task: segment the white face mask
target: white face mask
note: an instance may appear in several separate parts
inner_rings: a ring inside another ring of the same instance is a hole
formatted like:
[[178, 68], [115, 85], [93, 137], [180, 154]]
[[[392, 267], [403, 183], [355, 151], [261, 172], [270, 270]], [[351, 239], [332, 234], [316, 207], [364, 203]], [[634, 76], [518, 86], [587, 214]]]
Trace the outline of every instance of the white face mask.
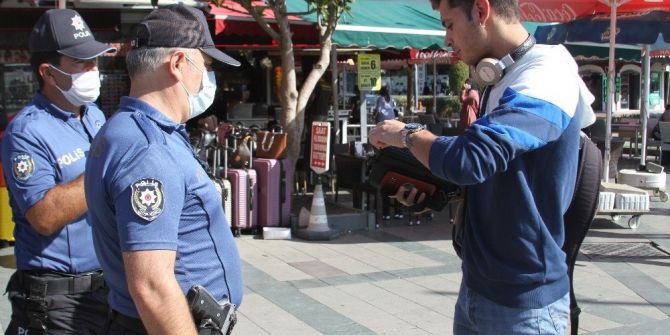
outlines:
[[94, 102], [99, 97], [101, 84], [100, 79], [100, 75], [98, 70], [81, 72], [72, 74], [67, 73], [51, 65], [52, 68], [65, 75], [71, 77], [71, 86], [69, 90], [65, 91], [56, 85], [56, 87], [72, 105], [81, 106], [87, 103]]
[[201, 114], [212, 105], [215, 97], [216, 87], [217, 89], [215, 75], [213, 71], [206, 71], [206, 69], [200, 69], [190, 58], [186, 57], [187, 60], [192, 63], [194, 67], [202, 72], [202, 79], [200, 91], [194, 95], [190, 93], [181, 80], [180, 83], [181, 85], [187, 93], [189, 104], [189, 120]]

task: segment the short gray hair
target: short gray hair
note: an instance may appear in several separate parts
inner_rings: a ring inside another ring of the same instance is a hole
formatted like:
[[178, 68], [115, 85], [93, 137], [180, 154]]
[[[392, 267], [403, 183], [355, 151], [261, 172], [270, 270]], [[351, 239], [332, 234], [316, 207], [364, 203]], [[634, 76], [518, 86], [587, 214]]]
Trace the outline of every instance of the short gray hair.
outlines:
[[129, 77], [133, 78], [135, 76], [147, 72], [155, 72], [167, 57], [174, 52], [183, 51], [188, 53], [187, 49], [175, 47], [140, 47], [142, 48], [132, 49], [126, 56], [126, 66]]

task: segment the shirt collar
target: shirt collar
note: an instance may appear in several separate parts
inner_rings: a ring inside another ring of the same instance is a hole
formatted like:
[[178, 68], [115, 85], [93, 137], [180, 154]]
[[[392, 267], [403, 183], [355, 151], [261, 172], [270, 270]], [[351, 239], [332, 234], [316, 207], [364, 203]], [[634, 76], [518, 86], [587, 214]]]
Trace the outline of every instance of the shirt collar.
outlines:
[[131, 97], [125, 96], [121, 98], [119, 109], [126, 109], [142, 113], [155, 122], [161, 127], [171, 131], [174, 130], [178, 130], [185, 127], [181, 124], [179, 124], [170, 119], [164, 114], [149, 104], [139, 99]]
[[[66, 121], [72, 118], [77, 118], [77, 114], [64, 110], [59, 107], [55, 104], [49, 99], [38, 91], [35, 95], [33, 99], [34, 104], [39, 107], [45, 110], [54, 116]], [[89, 108], [86, 105], [85, 108]], [[83, 116], [86, 113], [82, 113]]]

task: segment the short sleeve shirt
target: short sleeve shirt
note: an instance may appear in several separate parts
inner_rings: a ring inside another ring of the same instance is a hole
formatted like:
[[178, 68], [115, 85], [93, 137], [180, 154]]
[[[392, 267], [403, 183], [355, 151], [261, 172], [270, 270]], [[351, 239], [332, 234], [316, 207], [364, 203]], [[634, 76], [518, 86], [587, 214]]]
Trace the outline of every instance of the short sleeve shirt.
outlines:
[[46, 193], [56, 185], [70, 182], [82, 175], [92, 139], [105, 122], [104, 113], [93, 104], [83, 105], [80, 119], [76, 114], [62, 110], [41, 94], [37, 93], [31, 102], [21, 110], [8, 126], [2, 142], [2, 163], [9, 193], [15, 227], [14, 234], [16, 240], [15, 249], [17, 268], [22, 270], [41, 269], [72, 273], [88, 272], [99, 268], [99, 263], [94, 253], [91, 228], [84, 214], [50, 236], [42, 236], [29, 224], [25, 217], [26, 211], [45, 197]]
[[238, 250], [224, 214], [220, 195], [198, 161], [190, 144], [183, 124], [177, 124], [149, 105], [137, 99], [124, 97], [117, 112], [95, 139], [87, 167], [85, 185], [90, 218], [93, 227], [94, 243], [110, 289], [109, 303], [112, 308], [128, 316], [139, 317], [128, 290], [122, 259], [123, 252], [149, 250], [176, 250], [175, 277], [185, 293], [195, 284], [203, 285], [217, 300], [227, 296], [237, 306], [241, 303], [243, 291]]

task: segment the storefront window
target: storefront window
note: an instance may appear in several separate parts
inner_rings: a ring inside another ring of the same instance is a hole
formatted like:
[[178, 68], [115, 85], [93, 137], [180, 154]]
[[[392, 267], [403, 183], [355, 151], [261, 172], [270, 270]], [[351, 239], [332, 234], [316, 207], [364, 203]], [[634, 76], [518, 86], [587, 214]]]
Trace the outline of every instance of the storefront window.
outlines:
[[37, 81], [34, 79], [31, 67], [27, 64], [9, 64], [0, 66], [0, 71], [2, 88], [1, 92], [0, 101], [5, 112], [8, 116], [17, 112], [27, 104], [32, 98], [34, 93], [38, 87]]

